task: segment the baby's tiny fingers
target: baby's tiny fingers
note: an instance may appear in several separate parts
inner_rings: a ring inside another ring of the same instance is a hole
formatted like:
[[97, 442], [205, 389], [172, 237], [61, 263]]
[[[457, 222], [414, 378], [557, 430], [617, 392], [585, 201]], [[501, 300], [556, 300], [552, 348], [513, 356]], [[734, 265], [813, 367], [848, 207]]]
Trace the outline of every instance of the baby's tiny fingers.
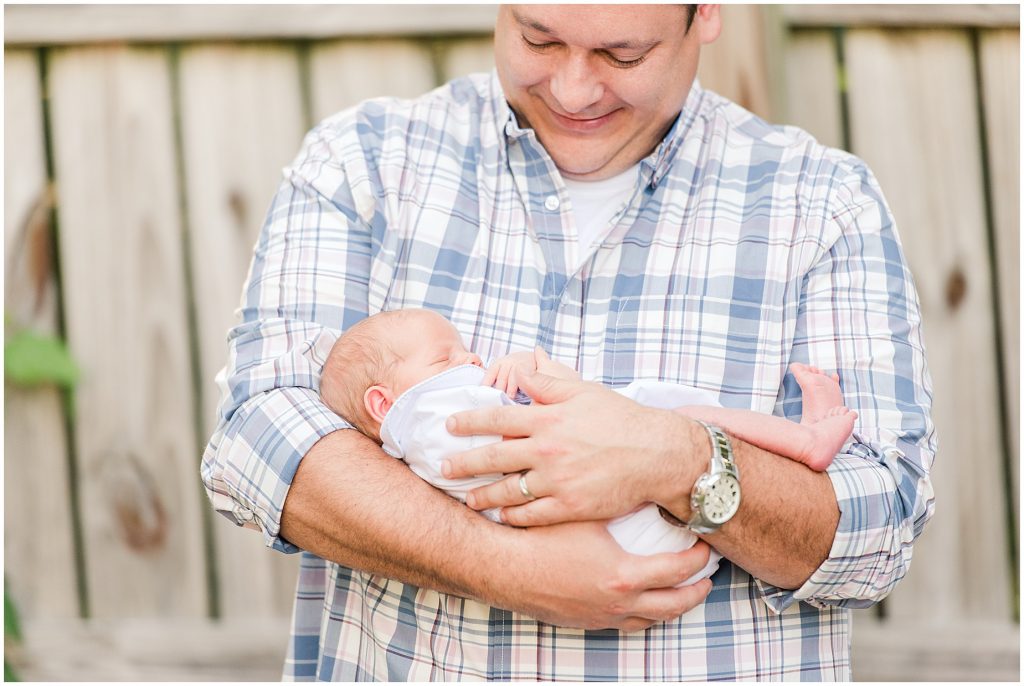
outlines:
[[510, 371], [505, 387], [505, 391], [510, 398], [514, 398], [518, 387], [516, 377], [516, 371], [514, 367]]

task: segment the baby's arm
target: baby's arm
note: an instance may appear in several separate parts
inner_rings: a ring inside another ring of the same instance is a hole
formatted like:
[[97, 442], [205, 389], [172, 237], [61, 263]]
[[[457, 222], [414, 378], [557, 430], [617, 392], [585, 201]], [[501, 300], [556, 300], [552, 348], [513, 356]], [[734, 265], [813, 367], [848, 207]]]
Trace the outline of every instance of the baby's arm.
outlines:
[[519, 388], [518, 381], [523, 375], [538, 372], [561, 379], [574, 380], [579, 379], [578, 373], [569, 367], [550, 359], [546, 352], [538, 345], [533, 352], [513, 353], [500, 358], [493, 362], [487, 370], [481, 385], [492, 386], [505, 391], [508, 396], [514, 398]]

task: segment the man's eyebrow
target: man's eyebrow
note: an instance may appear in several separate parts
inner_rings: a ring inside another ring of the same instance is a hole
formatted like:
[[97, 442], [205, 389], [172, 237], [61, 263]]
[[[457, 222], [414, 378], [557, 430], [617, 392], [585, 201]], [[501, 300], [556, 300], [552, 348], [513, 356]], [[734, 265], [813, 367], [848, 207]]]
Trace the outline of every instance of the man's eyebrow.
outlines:
[[651, 49], [660, 44], [660, 40], [641, 41], [637, 40], [625, 40], [602, 44], [602, 48], [606, 50], [613, 49], [620, 49], [642, 51], [646, 51]]
[[551, 35], [556, 35], [555, 31], [547, 27], [538, 21], [524, 17], [514, 10], [512, 10], [513, 18], [521, 25], [525, 27], [532, 28], [543, 33]]
[[[617, 49], [630, 50], [645, 52], [658, 45], [662, 41], [658, 40], [643, 41], [639, 40], [623, 40], [602, 44], [601, 48], [607, 50]], [[514, 10], [512, 10], [513, 17], [522, 26], [527, 27], [552, 36], [557, 36], [556, 32], [538, 21], [530, 18], [524, 17]]]

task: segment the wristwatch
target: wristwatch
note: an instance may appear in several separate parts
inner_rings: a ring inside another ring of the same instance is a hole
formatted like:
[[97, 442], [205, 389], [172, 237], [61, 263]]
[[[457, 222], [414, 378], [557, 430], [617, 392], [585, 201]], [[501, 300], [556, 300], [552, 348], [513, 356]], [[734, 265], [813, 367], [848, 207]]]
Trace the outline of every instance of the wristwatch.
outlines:
[[697, 420], [706, 430], [710, 439], [712, 450], [709, 470], [699, 477], [692, 488], [690, 502], [693, 515], [689, 522], [683, 522], [659, 505], [659, 510], [663, 518], [672, 524], [687, 528], [698, 534], [711, 534], [734, 516], [738, 509], [741, 498], [738, 468], [734, 460], [731, 444], [726, 434], [718, 428]]

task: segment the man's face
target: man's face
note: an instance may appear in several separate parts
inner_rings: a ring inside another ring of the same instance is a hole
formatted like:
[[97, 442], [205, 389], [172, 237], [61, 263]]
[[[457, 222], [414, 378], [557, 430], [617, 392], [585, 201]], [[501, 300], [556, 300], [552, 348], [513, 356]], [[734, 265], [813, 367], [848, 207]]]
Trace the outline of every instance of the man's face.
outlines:
[[717, 5], [700, 6], [692, 27], [686, 34], [687, 8], [677, 5], [517, 5], [500, 7], [495, 33], [495, 56], [499, 78], [507, 98], [523, 126], [532, 127], [562, 173], [569, 178], [592, 180], [606, 179], [629, 168], [653, 150], [668, 131], [684, 103], [696, 73], [700, 45], [716, 39], [720, 27]]
[[416, 311], [409, 313], [400, 320], [397, 327], [390, 332], [393, 350], [399, 358], [392, 372], [392, 390], [395, 399], [414, 385], [450, 368], [465, 364], [482, 365], [481, 358], [466, 349], [457, 330], [450, 322], [440, 315], [429, 311]]

